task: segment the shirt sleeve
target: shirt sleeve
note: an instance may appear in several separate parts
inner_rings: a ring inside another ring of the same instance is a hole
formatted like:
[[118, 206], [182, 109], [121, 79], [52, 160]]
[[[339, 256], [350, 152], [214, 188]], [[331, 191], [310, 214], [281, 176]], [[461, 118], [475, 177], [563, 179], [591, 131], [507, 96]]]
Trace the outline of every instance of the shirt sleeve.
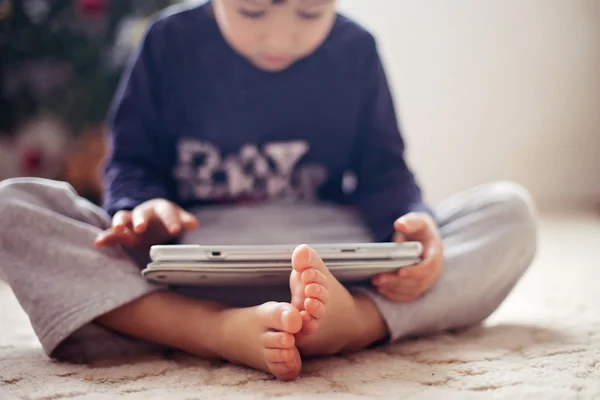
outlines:
[[432, 214], [431, 209], [424, 203], [421, 190], [412, 171], [406, 163], [404, 155], [405, 146], [399, 128], [393, 101], [384, 69], [377, 50], [375, 41], [371, 36], [366, 61], [362, 120], [355, 160], [355, 170], [358, 182], [356, 192], [357, 204], [376, 241], [390, 241], [394, 233], [394, 220], [410, 212], [426, 212]]
[[164, 56], [164, 37], [154, 23], [146, 33], [140, 45], [125, 71], [114, 101], [109, 123], [109, 148], [104, 177], [104, 209], [111, 215], [122, 209], [129, 210], [150, 199], [163, 198], [174, 200], [174, 179], [172, 173], [172, 165], [174, 161], [175, 146], [161, 119], [161, 102], [165, 99], [161, 92], [164, 75], [157, 60]]

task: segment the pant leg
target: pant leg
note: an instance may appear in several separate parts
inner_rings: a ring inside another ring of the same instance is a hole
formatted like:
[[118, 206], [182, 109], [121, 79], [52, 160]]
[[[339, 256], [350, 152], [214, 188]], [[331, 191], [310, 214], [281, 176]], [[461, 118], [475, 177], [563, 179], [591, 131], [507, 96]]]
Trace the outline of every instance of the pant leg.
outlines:
[[[110, 219], [103, 211], [86, 200], [78, 197], [70, 186], [65, 183], [39, 179], [23, 178], [0, 182], [0, 231], [11, 234], [0, 234], [0, 275], [4, 274], [27, 314], [46, 352], [54, 357], [71, 361], [82, 361], [125, 354], [156, 350], [156, 346], [109, 332], [89, 321], [158, 288], [144, 281], [139, 269], [148, 261], [148, 254], [126, 254], [112, 249], [97, 250], [93, 245], [93, 238], [110, 225]], [[366, 228], [356, 213], [328, 204], [293, 204], [275, 203], [254, 206], [210, 207], [194, 210], [202, 224], [202, 229], [186, 234], [182, 243], [222, 244], [272, 244], [371, 241]], [[290, 301], [289, 285], [279, 287], [176, 287], [170, 289], [182, 295], [220, 302], [237, 307], [253, 306], [268, 301]]]
[[373, 298], [387, 323], [392, 340], [409, 336], [422, 335], [471, 325], [482, 321], [494, 312], [508, 295], [532, 262], [536, 251], [537, 230], [531, 200], [526, 190], [516, 184], [501, 182], [481, 186], [460, 194], [444, 202], [436, 210], [445, 249], [445, 266], [437, 282], [425, 295], [410, 303], [397, 303], [389, 301], [370, 288], [364, 290]]
[[73, 189], [66, 183], [32, 178], [20, 178], [0, 182], [0, 269], [29, 318], [46, 354], [62, 359], [83, 360], [99, 355], [110, 356], [153, 346], [111, 333], [90, 322], [100, 316], [159, 288], [150, 284], [141, 276], [139, 267], [124, 253], [115, 249], [96, 249], [92, 243], [97, 234], [109, 226], [110, 218], [102, 210], [86, 200], [77, 196]]

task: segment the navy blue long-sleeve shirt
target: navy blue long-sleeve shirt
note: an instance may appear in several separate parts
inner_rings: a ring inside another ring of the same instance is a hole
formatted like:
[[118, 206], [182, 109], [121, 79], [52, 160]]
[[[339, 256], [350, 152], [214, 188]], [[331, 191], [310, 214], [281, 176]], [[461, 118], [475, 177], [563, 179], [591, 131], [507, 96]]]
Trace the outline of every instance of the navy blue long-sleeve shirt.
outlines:
[[[393, 102], [374, 38], [363, 27], [339, 14], [331, 31], [324, 43], [312, 54], [283, 71], [275, 73], [259, 70], [228, 46], [221, 33], [208, 3], [198, 6], [170, 10], [152, 23], [125, 73], [111, 113], [110, 148], [105, 174], [105, 208], [110, 215], [121, 209], [131, 209], [152, 198], [170, 199], [185, 208], [225, 202], [258, 201], [286, 197], [357, 205], [377, 241], [391, 240], [394, 219], [412, 211], [428, 211], [414, 176], [404, 160], [404, 144], [399, 130]], [[354, 177], [354, 191], [349, 189], [348, 177]]]

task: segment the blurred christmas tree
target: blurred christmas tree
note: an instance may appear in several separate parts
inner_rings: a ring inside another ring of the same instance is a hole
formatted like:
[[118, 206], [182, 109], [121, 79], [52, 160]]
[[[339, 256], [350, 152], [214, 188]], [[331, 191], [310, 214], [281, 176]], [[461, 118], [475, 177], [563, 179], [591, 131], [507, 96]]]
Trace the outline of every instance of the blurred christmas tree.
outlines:
[[0, 134], [12, 134], [19, 123], [41, 112], [48, 112], [59, 117], [76, 134], [87, 126], [101, 124], [104, 120], [125, 63], [146, 28], [147, 20], [159, 10], [179, 0], [0, 0]]

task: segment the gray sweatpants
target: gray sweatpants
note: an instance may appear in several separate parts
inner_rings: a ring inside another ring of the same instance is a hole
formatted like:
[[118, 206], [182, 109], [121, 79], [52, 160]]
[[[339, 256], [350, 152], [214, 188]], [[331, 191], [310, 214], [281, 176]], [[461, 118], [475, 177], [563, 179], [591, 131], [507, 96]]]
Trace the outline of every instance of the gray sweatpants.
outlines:
[[[104, 211], [77, 195], [67, 183], [29, 178], [0, 181], [0, 275], [4, 275], [26, 313], [46, 353], [51, 356], [72, 361], [85, 361], [101, 356], [115, 356], [153, 349], [157, 346], [110, 332], [93, 323], [97, 317], [160, 288], [147, 282], [139, 272], [147, 260], [147, 254], [127, 254], [121, 249], [96, 249], [93, 244], [95, 236], [110, 225], [110, 218]], [[445, 246], [445, 267], [436, 284], [422, 297], [410, 303], [394, 303], [381, 296], [371, 287], [358, 288], [372, 297], [388, 325], [392, 340], [466, 326], [480, 322], [491, 314], [507, 296], [530, 264], [536, 251], [536, 229], [531, 202], [526, 190], [514, 184], [501, 182], [480, 186], [451, 198], [435, 209]], [[371, 240], [359, 217], [346, 209], [326, 204], [279, 204], [237, 207], [207, 207], [196, 212], [202, 228], [184, 238], [184, 242], [210, 244], [359, 242]], [[252, 288], [245, 289], [208, 288], [184, 288], [178, 291], [184, 294], [223, 302], [235, 306], [255, 305], [269, 300], [290, 301], [289, 288]]]

